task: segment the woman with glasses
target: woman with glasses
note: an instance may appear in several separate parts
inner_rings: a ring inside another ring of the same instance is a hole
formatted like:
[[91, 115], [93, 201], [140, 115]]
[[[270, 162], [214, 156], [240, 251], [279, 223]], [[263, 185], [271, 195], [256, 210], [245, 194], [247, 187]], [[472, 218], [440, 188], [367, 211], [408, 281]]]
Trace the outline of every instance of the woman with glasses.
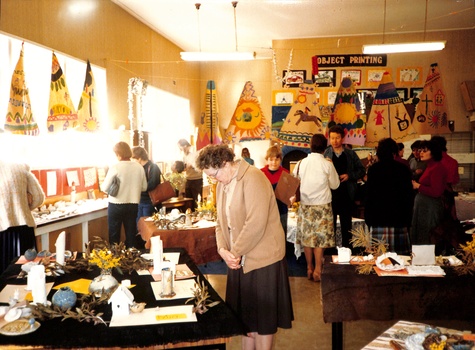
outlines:
[[207, 176], [214, 178], [217, 182], [217, 216], [216, 237], [218, 251], [228, 267], [226, 290], [226, 301], [241, 319], [246, 328], [246, 336], [242, 336], [242, 349], [271, 349], [274, 335], [278, 328], [290, 328], [293, 317], [292, 304], [285, 255], [285, 236], [280, 222], [278, 209], [272, 186], [262, 171], [244, 161], [235, 161], [233, 152], [227, 145], [209, 145], [200, 151], [196, 164]]
[[442, 149], [438, 143], [432, 140], [430, 141], [421, 141], [419, 151], [421, 160], [427, 165], [418, 182], [412, 181], [413, 187], [417, 192], [414, 202], [413, 215], [411, 230], [411, 238], [412, 244], [431, 244], [430, 231], [436, 227], [442, 222], [444, 213], [443, 195], [447, 182], [447, 171], [441, 162], [442, 156]]

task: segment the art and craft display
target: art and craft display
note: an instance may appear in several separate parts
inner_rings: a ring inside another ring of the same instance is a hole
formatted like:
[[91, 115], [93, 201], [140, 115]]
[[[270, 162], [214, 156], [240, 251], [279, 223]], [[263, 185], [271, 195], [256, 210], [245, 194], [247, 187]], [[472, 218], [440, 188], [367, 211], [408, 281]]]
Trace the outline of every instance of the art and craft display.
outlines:
[[98, 102], [95, 95], [96, 86], [93, 74], [89, 60], [87, 62], [86, 72], [83, 90], [81, 96], [77, 110], [78, 120], [78, 131], [93, 132], [99, 130], [100, 126], [100, 112], [98, 106]]
[[201, 114], [198, 126], [198, 135], [196, 143], [196, 149], [199, 150], [210, 144], [221, 144], [221, 135], [219, 127], [219, 111], [218, 106], [216, 85], [213, 80], [209, 80], [207, 83], [204, 101], [204, 110]]
[[416, 131], [419, 135], [424, 134], [440, 134], [449, 133], [454, 131], [449, 120], [447, 98], [443, 84], [442, 78], [439, 70], [438, 63], [433, 63], [430, 67], [422, 92], [420, 96], [420, 101], [417, 106], [414, 121], [414, 126]]
[[64, 131], [77, 128], [78, 124], [78, 116], [72, 101], [66, 81], [66, 78], [56, 56], [53, 51], [52, 58], [52, 67], [48, 113], [47, 124], [48, 132], [53, 133]]
[[12, 76], [10, 92], [5, 124], [5, 130], [15, 134], [32, 135], [39, 135], [39, 130], [38, 126], [35, 121], [31, 107], [29, 91], [27, 87], [23, 62], [24, 53], [23, 44], [19, 58]]
[[410, 140], [418, 136], [414, 128], [409, 114], [406, 109], [404, 102], [397, 92], [396, 88], [389, 73], [385, 71], [372, 104], [371, 110], [368, 116], [366, 126], [366, 145], [372, 147], [376, 147], [378, 143], [381, 139], [391, 137], [397, 142], [402, 142]]
[[311, 138], [313, 134], [319, 133], [323, 133], [322, 120], [319, 113], [318, 100], [315, 91], [315, 85], [311, 83], [306, 82], [300, 85], [297, 94], [278, 134], [278, 138], [285, 146], [301, 147], [305, 148], [309, 147]]
[[268, 122], [265, 117], [255, 92], [254, 87], [251, 81], [246, 81], [236, 108], [230, 121], [230, 123], [225, 133], [224, 144], [237, 143], [244, 141], [266, 140], [270, 139], [271, 129]]
[[341, 125], [345, 132], [345, 136], [343, 140], [343, 144], [348, 144], [362, 146], [365, 144], [366, 136], [365, 122], [362, 118], [359, 101], [354, 83], [351, 77], [344, 77], [341, 82], [335, 101], [327, 128], [327, 130], [334, 125]]

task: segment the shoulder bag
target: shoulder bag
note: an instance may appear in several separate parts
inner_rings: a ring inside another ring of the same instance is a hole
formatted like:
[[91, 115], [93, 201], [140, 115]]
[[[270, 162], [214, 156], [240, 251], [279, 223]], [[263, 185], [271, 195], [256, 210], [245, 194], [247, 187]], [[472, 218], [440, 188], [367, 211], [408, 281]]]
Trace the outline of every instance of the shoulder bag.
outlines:
[[[296, 197], [296, 202], [300, 201], [300, 180], [289, 173], [283, 171], [278, 182], [275, 190], [275, 194], [276, 198], [283, 202], [288, 206], [291, 206], [290, 198], [295, 195]], [[299, 170], [300, 162], [299, 162], [297, 170], [297, 176]]]
[[111, 185], [109, 187], [108, 192], [107, 192], [109, 196], [115, 197], [118, 194], [120, 186], [120, 181], [117, 175], [115, 175], [112, 179]]
[[152, 190], [148, 192], [153, 205], [155, 206], [171, 198], [176, 196], [176, 193], [174, 188], [170, 182], [165, 180], [161, 175], [163, 181], [159, 184]]

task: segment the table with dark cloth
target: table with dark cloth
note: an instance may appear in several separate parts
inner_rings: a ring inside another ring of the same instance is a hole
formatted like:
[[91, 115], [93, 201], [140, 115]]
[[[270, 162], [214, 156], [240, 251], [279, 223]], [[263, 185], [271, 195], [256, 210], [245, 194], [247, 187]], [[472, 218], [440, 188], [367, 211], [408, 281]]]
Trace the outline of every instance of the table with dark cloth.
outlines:
[[152, 221], [145, 221], [145, 217], [139, 218], [138, 226], [138, 230], [142, 238], [146, 242], [145, 246], [148, 250], [151, 244], [149, 239], [154, 236], [159, 236], [163, 243], [163, 248], [174, 247], [184, 248], [196, 265], [207, 263], [207, 262], [218, 261], [222, 259], [217, 250], [215, 231], [215, 227], [181, 229], [173, 230], [168, 230], [158, 229]]
[[[157, 349], [188, 346], [198, 347], [202, 345], [219, 344], [220, 348], [225, 348], [225, 343], [229, 338], [243, 333], [243, 325], [234, 313], [222, 300], [217, 293], [203, 276], [197, 267], [183, 249], [165, 249], [165, 252], [180, 252], [180, 263], [186, 263], [190, 269], [206, 283], [212, 300], [221, 302], [202, 315], [197, 314], [197, 322], [117, 327], [109, 327], [102, 324], [96, 325], [71, 319], [63, 321], [59, 318], [50, 320], [40, 321], [41, 325], [35, 332], [19, 336], [8, 336], [0, 335], [0, 348], [8, 346], [24, 349], [26, 346], [59, 349], [76, 348], [87, 349], [136, 348]], [[145, 302], [147, 308], [184, 305], [185, 299], [178, 300], [156, 301], [150, 283], [154, 279], [149, 275], [138, 275], [135, 271], [130, 274], [119, 275], [114, 270], [114, 276], [119, 282], [124, 279], [130, 279], [134, 287], [130, 289], [136, 302]], [[11, 264], [0, 277], [0, 291], [7, 284], [17, 284], [26, 286], [26, 279], [8, 278], [19, 273], [21, 268], [21, 264]], [[93, 279], [101, 272], [97, 268], [90, 272], [76, 273], [68, 273], [58, 278], [46, 277], [46, 283], [54, 281], [55, 285], [76, 280], [80, 278]], [[103, 319], [108, 322], [112, 317], [111, 305], [102, 305], [98, 311], [104, 312]], [[48, 296], [49, 301], [56, 290], [52, 289]]]
[[376, 274], [364, 275], [356, 273], [356, 265], [342, 265], [331, 263], [327, 256], [322, 272], [321, 281], [321, 292], [324, 323], [332, 323], [332, 335], [333, 349], [342, 349], [342, 322], [361, 320], [404, 320], [413, 321], [436, 320], [475, 320], [475, 276], [469, 275], [458, 276], [451, 267], [442, 267], [446, 273], [446, 277], [380, 277]]

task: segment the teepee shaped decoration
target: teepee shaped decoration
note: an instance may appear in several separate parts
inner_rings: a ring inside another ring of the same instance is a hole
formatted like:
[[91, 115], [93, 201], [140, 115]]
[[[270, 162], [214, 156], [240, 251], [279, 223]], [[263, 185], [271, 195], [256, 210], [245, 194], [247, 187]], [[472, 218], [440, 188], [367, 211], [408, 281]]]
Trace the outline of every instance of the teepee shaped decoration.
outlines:
[[332, 111], [330, 121], [327, 127], [327, 132], [334, 125], [340, 125], [343, 127], [345, 134], [343, 141], [344, 144], [348, 144], [361, 146], [365, 144], [366, 136], [365, 124], [361, 116], [358, 96], [357, 95], [356, 89], [351, 78], [345, 77], [342, 81], [338, 91]]
[[56, 56], [53, 51], [52, 58], [52, 68], [50, 88], [49, 107], [49, 112], [47, 122], [48, 132], [54, 133], [70, 129], [74, 129], [78, 127], [78, 117], [72, 102], [66, 82], [66, 78], [63, 73], [62, 69]]
[[7, 111], [5, 125], [5, 130], [15, 134], [32, 135], [39, 135], [39, 128], [33, 117], [28, 89], [26, 85], [25, 74], [23, 66], [23, 58], [24, 54], [23, 45], [20, 52], [20, 56], [12, 76], [11, 82], [10, 95]]
[[414, 121], [414, 127], [418, 134], [438, 134], [449, 133], [453, 131], [449, 127], [447, 105], [447, 100], [437, 62], [430, 66], [429, 72], [423, 90], [420, 96], [420, 101], [417, 106]]
[[304, 82], [306, 83], [301, 84], [295, 100], [278, 134], [278, 138], [284, 145], [303, 148], [308, 148], [310, 145], [311, 138], [314, 134], [323, 132], [322, 124], [322, 120], [320, 116], [318, 105], [318, 100], [315, 91], [315, 84]]
[[237, 105], [236, 109], [226, 130], [224, 142], [228, 144], [233, 143], [238, 143], [242, 141], [265, 140], [270, 138], [271, 131], [270, 124], [267, 122], [255, 93], [253, 85], [251, 81], [247, 81], [244, 87]]
[[405, 105], [402, 99], [398, 94], [389, 72], [384, 73], [372, 104], [372, 107], [367, 119], [366, 128], [366, 145], [370, 147], [376, 147], [378, 143], [381, 139], [390, 137], [397, 142], [403, 142], [415, 138], [417, 135], [413, 126]]
[[207, 82], [205, 97], [205, 111], [201, 113], [200, 121], [198, 127], [198, 135], [196, 143], [196, 149], [199, 150], [210, 144], [221, 144], [221, 136], [219, 128], [218, 115], [219, 115], [218, 111], [217, 94], [216, 86], [214, 81], [211, 80]]
[[87, 62], [86, 73], [83, 90], [79, 103], [78, 110], [78, 118], [79, 126], [78, 131], [91, 132], [99, 130], [100, 123], [99, 122], [100, 118], [98, 104], [95, 94], [96, 87], [94, 78], [89, 60]]

